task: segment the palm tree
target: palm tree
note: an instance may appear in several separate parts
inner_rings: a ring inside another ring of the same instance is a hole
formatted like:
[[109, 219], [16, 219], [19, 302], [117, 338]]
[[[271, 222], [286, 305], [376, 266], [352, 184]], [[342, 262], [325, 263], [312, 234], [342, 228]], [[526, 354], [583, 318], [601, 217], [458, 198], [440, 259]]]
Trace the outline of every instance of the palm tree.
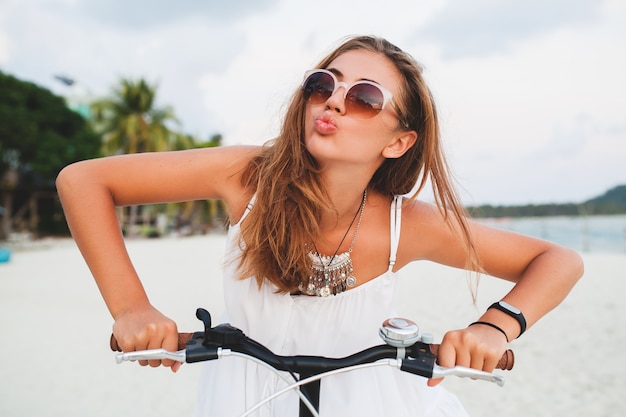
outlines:
[[151, 85], [142, 78], [138, 80], [121, 79], [118, 87], [114, 89], [112, 97], [92, 103], [92, 121], [97, 131], [103, 135], [103, 154], [108, 155], [171, 150], [171, 143], [177, 139], [177, 134], [170, 129], [168, 124], [179, 124], [171, 108], [155, 108], [156, 86]]
[[[96, 131], [103, 135], [102, 149], [103, 155], [109, 155], [165, 151], [186, 146], [191, 147], [193, 141], [182, 140], [181, 135], [170, 129], [169, 125], [179, 123], [171, 107], [155, 108], [155, 100], [157, 87], [140, 78], [139, 80], [121, 79], [119, 84], [113, 91], [113, 97], [92, 102], [92, 122]], [[138, 208], [134, 206], [129, 209], [128, 232], [131, 236], [138, 234], [137, 223]]]
[[[221, 146], [222, 136], [216, 133], [206, 141], [197, 141], [193, 136], [173, 130], [168, 126], [179, 123], [171, 108], [155, 108], [156, 86], [150, 84], [142, 78], [138, 80], [121, 79], [119, 84], [113, 91], [112, 97], [96, 101], [91, 106], [91, 120], [95, 130], [103, 136], [102, 153], [108, 155], [175, 150]], [[183, 222], [195, 225], [192, 229], [197, 230], [201, 229], [200, 224], [216, 227], [216, 218], [224, 216], [225, 206], [217, 201], [210, 200], [205, 202], [191, 202], [143, 207], [144, 221], [144, 230], [149, 228], [145, 223], [151, 221], [152, 216], [161, 211], [165, 211], [168, 217], [177, 217]], [[138, 219], [138, 207], [130, 207], [126, 225], [127, 232], [132, 236], [139, 234]], [[119, 213], [123, 220], [124, 211]]]

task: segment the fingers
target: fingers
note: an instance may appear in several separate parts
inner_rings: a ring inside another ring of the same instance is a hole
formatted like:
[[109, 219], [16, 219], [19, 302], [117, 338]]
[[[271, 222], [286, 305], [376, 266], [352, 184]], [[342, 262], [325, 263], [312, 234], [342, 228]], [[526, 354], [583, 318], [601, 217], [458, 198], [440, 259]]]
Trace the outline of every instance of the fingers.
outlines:
[[[147, 349], [164, 349], [173, 352], [177, 350], [178, 344], [177, 342], [178, 336], [177, 328], [173, 322], [169, 322], [158, 326], [148, 326], [150, 334]], [[157, 367], [162, 365], [168, 367], [170, 367], [176, 362], [171, 360], [151, 360], [146, 363], [152, 367]]]
[[[135, 313], [125, 316], [117, 318], [113, 328], [113, 333], [118, 342], [119, 347], [125, 352], [132, 351], [155, 349], [164, 349], [170, 351], [174, 351], [178, 350], [178, 332], [176, 324], [171, 320], [153, 310], [152, 312], [139, 314]], [[171, 367], [177, 362], [170, 360], [142, 360], [138, 362], [142, 366], [158, 367], [162, 365], [167, 367]]]
[[[461, 366], [481, 370], [487, 372], [492, 372], [495, 368], [499, 359], [506, 349], [506, 341], [499, 332], [486, 326], [473, 326], [465, 329], [448, 332], [444, 337], [438, 352], [437, 362], [440, 366], [448, 368], [456, 366]], [[428, 381], [428, 386], [437, 386], [444, 378], [438, 379], [432, 379]]]
[[[162, 333], [156, 329], [150, 329], [153, 334], [149, 337], [148, 342], [147, 349], [160, 349], [163, 345], [163, 339], [164, 335], [160, 334]], [[146, 363], [151, 367], [157, 367], [161, 365], [162, 360], [151, 360]], [[141, 365], [141, 360], [140, 363]]]
[[175, 362], [172, 366], [171, 368], [172, 372], [177, 373], [181, 366], [182, 366], [182, 362]]
[[[457, 363], [457, 349], [455, 348], [455, 344], [451, 342], [451, 337], [449, 333], [444, 336], [444, 338], [439, 348], [437, 359], [437, 364], [443, 367], [454, 367]], [[438, 378], [436, 379], [429, 379], [427, 384], [432, 387], [437, 385], [443, 381], [443, 378]]]
[[[163, 340], [161, 347], [166, 350], [173, 352], [178, 351], [178, 330], [175, 324], [172, 321], [173, 328], [168, 329], [167, 335]], [[167, 367], [171, 367], [177, 364], [180, 366], [180, 362], [175, 361], [171, 360], [163, 360], [162, 365]]]
[[439, 378], [435, 379], [430, 379], [427, 381], [427, 385], [430, 387], [433, 387], [437, 385], [443, 381], [445, 379], [443, 378]]

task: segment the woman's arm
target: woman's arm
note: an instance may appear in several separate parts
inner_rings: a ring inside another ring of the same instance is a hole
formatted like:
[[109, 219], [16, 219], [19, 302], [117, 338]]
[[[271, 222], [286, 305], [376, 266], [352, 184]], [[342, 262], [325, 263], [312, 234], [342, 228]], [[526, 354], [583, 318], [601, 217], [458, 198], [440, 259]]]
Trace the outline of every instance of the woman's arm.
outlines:
[[[564, 299], [584, 272], [582, 259], [576, 252], [553, 243], [515, 233], [492, 228], [470, 221], [470, 228], [483, 273], [516, 283], [503, 300], [522, 311], [529, 328]], [[519, 336], [521, 330], [518, 321], [509, 315], [497, 309], [488, 309], [478, 320], [496, 325], [505, 332], [507, 338], [498, 330], [487, 325], [477, 325], [447, 333], [443, 340], [438, 359], [442, 366], [462, 365], [492, 371], [508, 342]], [[407, 242], [413, 259], [425, 259], [452, 267], [463, 268], [467, 265], [467, 253], [459, 237], [450, 231], [439, 211], [433, 206], [422, 203], [414, 203], [408, 209], [408, 230], [403, 240]]]
[[[71, 233], [88, 265], [109, 310], [115, 321], [114, 332], [123, 350], [149, 349], [159, 347], [176, 350], [176, 325], [152, 307], [126, 249], [115, 209], [118, 206], [218, 198], [224, 199], [231, 212], [236, 213], [244, 210], [246, 194], [240, 183], [240, 173], [258, 148], [232, 148], [222, 147], [187, 151], [137, 154], [97, 159], [75, 163], [63, 169], [57, 179], [57, 187]], [[149, 363], [155, 367], [159, 362]], [[170, 367], [172, 362], [163, 362]]]

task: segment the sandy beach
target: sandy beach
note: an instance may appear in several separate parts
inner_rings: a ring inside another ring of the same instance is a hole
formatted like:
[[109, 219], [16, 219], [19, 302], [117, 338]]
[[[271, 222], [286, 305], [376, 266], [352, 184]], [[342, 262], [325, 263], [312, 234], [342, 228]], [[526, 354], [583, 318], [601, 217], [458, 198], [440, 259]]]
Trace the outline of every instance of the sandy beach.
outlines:
[[[0, 415], [6, 417], [58, 416], [69, 417], [149, 416], [181, 417], [190, 415], [195, 399], [199, 366], [185, 364], [176, 375], [165, 369], [143, 368], [135, 364], [116, 365], [108, 344], [112, 321], [84, 262], [71, 239], [37, 242], [15, 251], [10, 262], [0, 264]], [[516, 368], [505, 374], [507, 381], [503, 388], [486, 382], [449, 378], [443, 383], [460, 398], [472, 416], [525, 416], [612, 417], [626, 414], [626, 360], [620, 355], [626, 343], [626, 304], [622, 301], [626, 290], [626, 254], [585, 254], [586, 271], [584, 277], [563, 304], [511, 345], [516, 353]], [[217, 317], [222, 310], [221, 271], [224, 237], [219, 234], [199, 237], [128, 241], [128, 246], [152, 302], [163, 312], [178, 322], [180, 330], [194, 331], [200, 328], [194, 314], [196, 306], [206, 307]], [[401, 278], [398, 305], [400, 315], [417, 321], [422, 331], [433, 333], [438, 341], [446, 330], [465, 326], [476, 318], [489, 304], [503, 295], [511, 285], [488, 277], [481, 279], [477, 306], [472, 305], [465, 272], [427, 263], [419, 263], [405, 268]]]

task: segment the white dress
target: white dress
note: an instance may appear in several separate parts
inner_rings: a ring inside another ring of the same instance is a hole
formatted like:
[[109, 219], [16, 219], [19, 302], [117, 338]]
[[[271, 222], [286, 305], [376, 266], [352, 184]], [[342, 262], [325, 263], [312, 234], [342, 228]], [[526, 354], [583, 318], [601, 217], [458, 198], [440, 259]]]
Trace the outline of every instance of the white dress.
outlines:
[[[401, 214], [401, 197], [394, 199], [391, 209], [391, 243], [389, 268], [387, 272], [366, 283], [334, 296], [320, 297], [302, 295], [276, 294], [274, 285], [266, 283], [259, 289], [255, 279], [236, 280], [236, 262], [225, 263], [224, 284], [226, 312], [222, 321], [230, 323], [277, 354], [284, 355], [317, 355], [329, 357], [343, 357], [382, 343], [378, 333], [379, 326], [387, 317], [393, 317], [393, 304], [397, 273], [392, 271], [399, 238]], [[440, 386], [428, 387], [424, 378], [389, 367], [376, 367], [336, 375], [322, 379], [320, 393], [320, 417], [381, 416], [468, 417], [466, 412], [456, 397]], [[225, 417], [238, 416], [260, 401], [286, 385], [280, 378], [260, 366], [241, 358], [228, 357], [204, 363], [199, 386], [199, 396], [194, 417]], [[296, 394], [290, 391], [256, 412], [254, 417], [297, 417], [300, 401]], [[226, 259], [231, 259], [239, 253], [238, 241], [239, 223], [230, 227], [228, 235], [229, 246]], [[244, 217], [253, 205], [249, 204]]]

